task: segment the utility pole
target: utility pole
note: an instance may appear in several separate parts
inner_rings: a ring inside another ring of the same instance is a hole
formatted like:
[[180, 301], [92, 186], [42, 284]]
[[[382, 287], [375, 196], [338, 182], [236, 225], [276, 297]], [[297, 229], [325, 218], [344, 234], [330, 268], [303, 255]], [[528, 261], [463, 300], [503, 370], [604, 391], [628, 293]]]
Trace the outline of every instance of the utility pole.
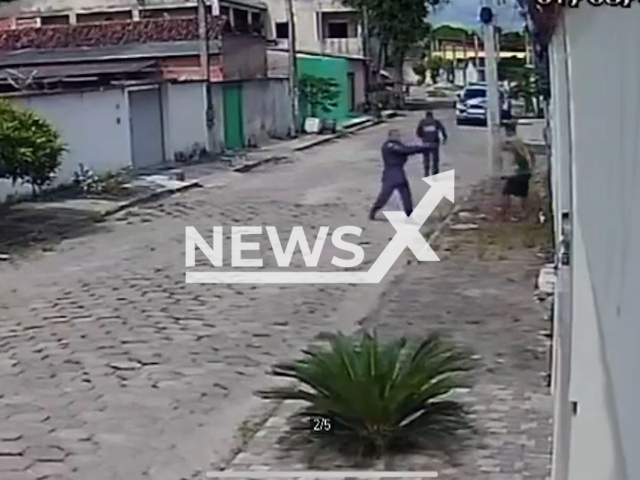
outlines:
[[495, 177], [501, 176], [503, 170], [500, 140], [500, 108], [496, 51], [496, 37], [495, 18], [493, 4], [493, 0], [484, 0], [485, 3], [480, 12], [481, 21], [484, 25], [485, 68], [487, 87], [487, 120], [488, 142], [488, 154], [492, 175]]
[[362, 15], [362, 42], [363, 56], [365, 59], [365, 104], [370, 107], [371, 74], [371, 67], [369, 29], [368, 13], [366, 8], [363, 8]]
[[205, 80], [206, 116], [207, 138], [207, 149], [209, 153], [213, 153], [215, 149], [215, 140], [214, 129], [215, 119], [211, 79], [210, 56], [210, 43], [208, 17], [207, 7], [204, 0], [198, 0], [198, 21], [200, 44], [200, 63], [202, 70], [202, 76]]
[[293, 0], [287, 0], [288, 39], [289, 62], [288, 67], [290, 106], [291, 110], [291, 121], [290, 130], [293, 137], [297, 137], [298, 127], [298, 89], [297, 66], [296, 36], [295, 27], [295, 16]]

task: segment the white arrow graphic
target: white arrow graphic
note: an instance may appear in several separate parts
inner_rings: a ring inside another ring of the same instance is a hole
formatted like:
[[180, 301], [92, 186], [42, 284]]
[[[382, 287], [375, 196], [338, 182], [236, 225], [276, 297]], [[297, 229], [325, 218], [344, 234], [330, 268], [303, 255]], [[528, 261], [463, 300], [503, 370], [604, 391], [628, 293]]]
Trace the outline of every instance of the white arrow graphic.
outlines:
[[379, 283], [385, 276], [402, 253], [405, 247], [409, 248], [419, 261], [441, 261], [421, 234], [419, 230], [436, 208], [443, 197], [454, 203], [455, 185], [455, 171], [451, 170], [437, 175], [422, 178], [431, 188], [415, 208], [410, 217], [405, 216], [404, 212], [383, 212], [397, 231], [396, 234], [368, 271], [368, 283]]
[[186, 283], [214, 284], [379, 284], [406, 248], [409, 248], [419, 261], [441, 261], [420, 232], [420, 228], [434, 211], [443, 197], [454, 203], [455, 183], [455, 171], [452, 170], [422, 179], [431, 187], [408, 218], [403, 212], [383, 212], [397, 232], [367, 272], [346, 272], [286, 272], [280, 271], [250, 272], [186, 272]]

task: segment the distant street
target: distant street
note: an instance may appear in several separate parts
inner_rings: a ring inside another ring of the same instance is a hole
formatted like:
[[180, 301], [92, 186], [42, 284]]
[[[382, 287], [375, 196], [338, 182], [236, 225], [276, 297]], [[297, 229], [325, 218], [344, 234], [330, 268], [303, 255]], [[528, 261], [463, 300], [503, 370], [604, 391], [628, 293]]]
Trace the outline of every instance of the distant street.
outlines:
[[[267, 166], [246, 174], [220, 174], [220, 182], [124, 213], [106, 222], [107, 231], [65, 242], [55, 250], [16, 268], [3, 265], [0, 271], [0, 480], [64, 479], [69, 480], [176, 480], [190, 477], [226, 456], [237, 427], [260, 403], [251, 393], [264, 382], [266, 368], [275, 361], [293, 356], [321, 333], [353, 328], [356, 321], [374, 304], [382, 289], [378, 286], [314, 285], [282, 286], [228, 286], [188, 285], [184, 283], [184, 227], [195, 226], [203, 235], [215, 225], [273, 225], [283, 232], [302, 224], [309, 233], [319, 226], [357, 225], [364, 228], [365, 268], [372, 263], [395, 231], [385, 222], [367, 222], [367, 212], [378, 191], [381, 168], [379, 149], [391, 125], [412, 140], [419, 113], [300, 154], [293, 162]], [[456, 168], [458, 197], [466, 187], [484, 176], [487, 170], [485, 129], [455, 129], [453, 113], [439, 114], [451, 136], [443, 150], [441, 171]], [[414, 157], [409, 168], [416, 203], [428, 188], [422, 181], [421, 157]], [[300, 268], [301, 256], [296, 254], [293, 267]], [[400, 209], [396, 198], [390, 208]]]

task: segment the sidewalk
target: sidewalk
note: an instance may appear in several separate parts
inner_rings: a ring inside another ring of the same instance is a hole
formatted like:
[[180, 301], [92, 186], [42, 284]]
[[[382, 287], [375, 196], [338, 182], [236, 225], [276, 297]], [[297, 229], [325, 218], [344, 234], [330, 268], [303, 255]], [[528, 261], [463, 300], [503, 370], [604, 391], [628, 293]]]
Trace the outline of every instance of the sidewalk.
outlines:
[[[459, 394], [475, 411], [480, 432], [476, 445], [462, 454], [455, 466], [425, 455], [398, 456], [383, 466], [386, 470], [437, 471], [447, 480], [546, 480], [550, 474], [551, 398], [544, 384], [548, 345], [541, 331], [548, 328], [533, 299], [535, 279], [542, 260], [539, 253], [546, 240], [545, 227], [537, 224], [535, 218], [521, 224], [495, 224], [484, 219], [492, 205], [487, 191], [480, 187], [467, 202], [455, 219], [442, 233], [436, 249], [442, 261], [438, 263], [420, 264], [413, 262], [387, 291], [375, 315], [366, 319], [361, 326], [384, 336], [418, 336], [438, 329], [474, 349], [479, 365], [475, 388]], [[338, 458], [322, 458], [278, 446], [281, 437], [286, 434], [286, 418], [296, 406], [284, 403], [263, 426], [227, 468], [234, 470], [267, 467], [274, 470], [340, 468], [354, 467]]]

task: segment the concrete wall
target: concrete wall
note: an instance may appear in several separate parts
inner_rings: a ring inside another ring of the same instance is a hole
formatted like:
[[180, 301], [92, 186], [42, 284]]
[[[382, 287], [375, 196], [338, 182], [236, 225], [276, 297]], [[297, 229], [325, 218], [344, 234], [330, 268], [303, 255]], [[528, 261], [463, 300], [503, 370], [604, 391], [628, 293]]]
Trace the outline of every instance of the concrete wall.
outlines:
[[[23, 106], [34, 110], [47, 119], [58, 129], [68, 146], [69, 151], [64, 158], [56, 179], [55, 184], [70, 183], [81, 162], [97, 174], [101, 174], [131, 166], [131, 154], [129, 120], [127, 99], [122, 89], [109, 89], [109, 90], [50, 95], [39, 95], [16, 97], [15, 102]], [[7, 195], [30, 192], [30, 188], [13, 188], [10, 182], [0, 180], [0, 201], [4, 201]]]
[[[628, 480], [640, 477], [640, 457], [637, 453], [640, 442], [640, 384], [636, 370], [640, 360], [640, 296], [636, 293], [640, 280], [640, 256], [636, 247], [640, 242], [640, 197], [637, 186], [640, 182], [638, 131], [640, 124], [637, 113], [640, 109], [640, 59], [635, 51], [640, 35], [636, 26], [640, 18], [640, 9], [611, 9], [564, 10], [564, 31], [556, 32], [554, 40], [565, 44], [564, 56], [568, 72], [569, 149], [554, 159], [553, 167], [562, 169], [564, 164], [569, 164], [572, 225], [571, 317], [570, 321], [571, 347], [568, 365], [559, 370], [569, 381], [568, 398], [558, 400], [577, 402], [577, 412], [569, 422], [560, 422], [560, 429], [568, 430], [567, 475], [556, 469], [556, 480]], [[601, 83], [602, 72], [606, 72], [607, 83]], [[558, 141], [557, 130], [552, 137]]]
[[354, 99], [356, 106], [365, 102], [366, 62], [359, 60], [349, 60], [349, 72], [354, 73], [355, 93], [355, 99]]
[[[552, 199], [554, 212], [556, 250], [560, 251], [562, 236], [562, 212], [571, 212], [571, 124], [570, 120], [568, 68], [563, 23], [558, 24], [557, 34], [553, 39], [549, 51], [551, 89], [553, 93], [549, 107], [550, 124], [551, 128], [550, 135], [551, 150], [550, 154]], [[572, 410], [569, 397], [571, 362], [572, 318], [571, 265], [559, 265], [558, 270], [554, 306], [554, 325], [552, 379], [552, 392], [554, 396], [554, 422], [552, 478], [567, 478], [570, 443], [570, 433], [572, 418]]]
[[264, 79], [243, 82], [243, 112], [245, 124], [244, 128], [246, 144], [250, 146], [258, 146], [270, 138], [287, 138], [291, 119], [290, 117], [288, 80], [283, 79]]
[[230, 80], [262, 78], [267, 78], [267, 50], [265, 38], [254, 36], [227, 34], [223, 37], [222, 48], [222, 54], [224, 65], [224, 80]]
[[201, 148], [207, 148], [208, 138], [206, 127], [206, 105], [205, 82], [186, 82], [184, 83], [170, 83], [163, 85], [162, 97], [163, 107], [163, 120], [166, 160], [171, 162], [181, 155], [186, 155]]

